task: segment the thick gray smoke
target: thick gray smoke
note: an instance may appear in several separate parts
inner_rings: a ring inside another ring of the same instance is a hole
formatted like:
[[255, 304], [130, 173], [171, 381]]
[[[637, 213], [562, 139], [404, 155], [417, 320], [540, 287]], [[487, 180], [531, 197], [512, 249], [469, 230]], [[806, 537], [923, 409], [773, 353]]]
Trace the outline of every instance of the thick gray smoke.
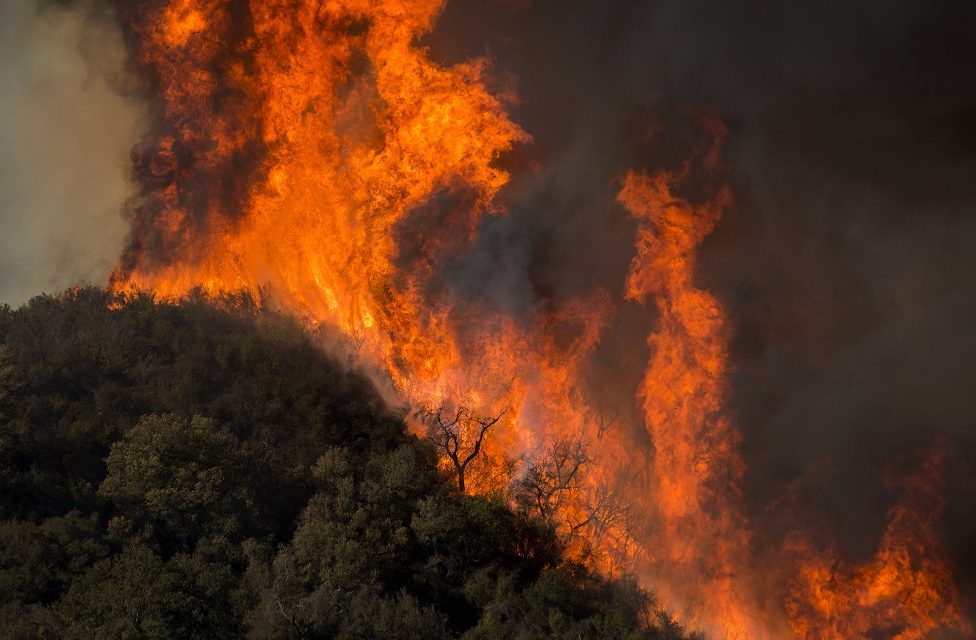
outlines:
[[[629, 167], [675, 167], [688, 147], [682, 144], [682, 106], [708, 106], [730, 125], [727, 159], [736, 203], [703, 248], [699, 280], [726, 303], [735, 324], [733, 408], [744, 435], [743, 450], [749, 470], [745, 495], [761, 544], [777, 544], [784, 527], [832, 527], [851, 552], [867, 554], [875, 548], [892, 495], [880, 478], [898, 457], [946, 435], [953, 450], [948, 530], [960, 567], [975, 566], [976, 514], [971, 486], [953, 473], [971, 474], [976, 460], [976, 112], [976, 7], [966, 2], [735, 2], [706, 0], [485, 2], [452, 0], [430, 41], [435, 57], [451, 61], [488, 54], [501, 78], [515, 77], [520, 100], [512, 115], [535, 139], [512, 163], [543, 167], [542, 174], [513, 183], [510, 217], [488, 220], [474, 260], [458, 268], [457, 287], [477, 298], [516, 308], [594, 287], [620, 292], [634, 234], [624, 212], [612, 202], [615, 180]], [[636, 353], [655, 318], [622, 302], [618, 330], [603, 347], [599, 366], [615, 384], [637, 385], [646, 354]], [[771, 514], [766, 510], [774, 502], [803, 516]], [[786, 494], [804, 496], [802, 505], [781, 502]]]
[[0, 303], [17, 304], [43, 291], [53, 292], [83, 281], [102, 285], [118, 261], [128, 228], [121, 214], [123, 203], [133, 190], [127, 180], [129, 151], [139, 134], [140, 109], [135, 101], [121, 96], [119, 89], [125, 73], [126, 55], [117, 25], [85, 2], [69, 10], [31, 0], [4, 0], [0, 5], [0, 185]]

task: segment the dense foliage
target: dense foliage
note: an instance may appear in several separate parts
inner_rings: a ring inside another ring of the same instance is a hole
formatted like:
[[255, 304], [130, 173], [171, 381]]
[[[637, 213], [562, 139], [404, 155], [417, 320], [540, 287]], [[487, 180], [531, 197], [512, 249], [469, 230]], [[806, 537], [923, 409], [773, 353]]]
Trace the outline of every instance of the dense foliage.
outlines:
[[463, 497], [449, 480], [438, 476], [434, 450], [409, 434], [363, 377], [345, 370], [315, 346], [301, 329], [284, 319], [256, 311], [246, 297], [222, 299], [217, 306], [196, 298], [179, 305], [159, 304], [144, 296], [121, 300], [95, 289], [79, 289], [58, 297], [40, 296], [19, 310], [0, 309], [0, 637], [9, 638], [497, 638], [682, 638], [682, 633], [631, 580], [605, 580], [564, 559], [552, 527], [509, 508], [504, 498]]

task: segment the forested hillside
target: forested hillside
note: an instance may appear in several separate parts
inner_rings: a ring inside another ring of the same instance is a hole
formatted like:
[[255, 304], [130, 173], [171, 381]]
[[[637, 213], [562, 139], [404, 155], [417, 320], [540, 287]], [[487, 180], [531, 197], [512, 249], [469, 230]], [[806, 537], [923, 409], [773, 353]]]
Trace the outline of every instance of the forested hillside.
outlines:
[[55, 297], [40, 296], [21, 309], [0, 308], [0, 637], [7, 638], [607, 638], [685, 638], [632, 579], [606, 580], [566, 560], [552, 526], [510, 507], [510, 499], [461, 496], [450, 478], [439, 477], [433, 447], [410, 435], [362, 376], [342, 369], [289, 320], [257, 311], [245, 297], [161, 305], [146, 296], [122, 299], [89, 287]]

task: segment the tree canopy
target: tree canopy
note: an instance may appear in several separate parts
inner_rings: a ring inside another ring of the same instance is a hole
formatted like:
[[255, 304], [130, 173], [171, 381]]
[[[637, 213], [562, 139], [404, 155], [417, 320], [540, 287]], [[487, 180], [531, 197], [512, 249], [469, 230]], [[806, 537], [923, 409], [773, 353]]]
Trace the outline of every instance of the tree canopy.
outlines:
[[409, 435], [400, 416], [387, 408], [368, 381], [324, 353], [300, 327], [285, 318], [259, 311], [245, 295], [209, 301], [198, 295], [178, 304], [160, 303], [145, 295], [120, 298], [91, 287], [55, 296], [39, 296], [20, 309], [0, 308], [0, 631], [3, 638], [620, 638], [675, 639], [687, 637], [632, 579], [607, 580], [568, 560], [550, 523], [511, 507], [512, 500], [463, 495], [455, 479], [439, 475], [434, 445]]

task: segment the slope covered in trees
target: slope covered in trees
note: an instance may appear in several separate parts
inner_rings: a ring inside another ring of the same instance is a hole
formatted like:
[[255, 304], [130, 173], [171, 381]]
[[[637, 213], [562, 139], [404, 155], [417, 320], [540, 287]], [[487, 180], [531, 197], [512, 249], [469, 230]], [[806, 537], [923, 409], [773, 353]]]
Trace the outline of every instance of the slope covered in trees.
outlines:
[[551, 525], [509, 507], [508, 499], [462, 496], [450, 478], [439, 477], [433, 447], [409, 435], [363, 377], [343, 369], [314, 345], [299, 327], [282, 318], [257, 312], [247, 298], [226, 298], [216, 306], [197, 298], [174, 306], [139, 297], [122, 300], [95, 289], [80, 289], [57, 297], [41, 296], [20, 309], [0, 308], [0, 638], [44, 638], [681, 638], [685, 636], [632, 580], [606, 580], [566, 560]]

